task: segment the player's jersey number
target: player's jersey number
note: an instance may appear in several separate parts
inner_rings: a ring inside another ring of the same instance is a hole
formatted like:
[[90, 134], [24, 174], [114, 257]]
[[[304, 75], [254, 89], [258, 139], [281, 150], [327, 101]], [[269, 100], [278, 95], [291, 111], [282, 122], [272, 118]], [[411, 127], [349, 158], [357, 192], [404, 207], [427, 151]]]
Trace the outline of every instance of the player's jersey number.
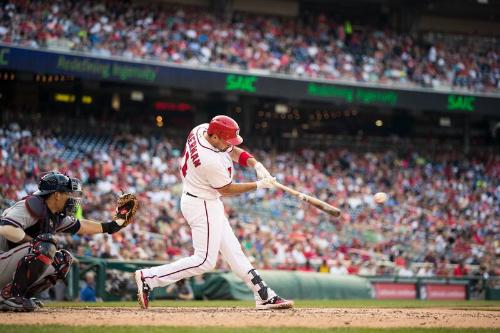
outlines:
[[190, 152], [186, 151], [185, 156], [185, 160], [183, 165], [181, 169], [182, 176], [185, 177], [186, 177], [187, 170], [188, 166], [189, 153]]

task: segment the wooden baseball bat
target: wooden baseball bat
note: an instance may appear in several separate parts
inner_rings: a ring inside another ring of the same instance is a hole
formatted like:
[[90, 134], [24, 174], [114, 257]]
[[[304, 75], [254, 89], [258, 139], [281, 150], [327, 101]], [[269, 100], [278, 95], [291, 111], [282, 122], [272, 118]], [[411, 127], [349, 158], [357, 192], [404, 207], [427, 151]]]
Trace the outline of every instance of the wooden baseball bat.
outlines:
[[275, 186], [300, 199], [333, 216], [334, 217], [339, 217], [341, 213], [340, 209], [337, 208], [323, 201], [313, 197], [300, 192], [282, 184], [276, 181], [275, 182]]

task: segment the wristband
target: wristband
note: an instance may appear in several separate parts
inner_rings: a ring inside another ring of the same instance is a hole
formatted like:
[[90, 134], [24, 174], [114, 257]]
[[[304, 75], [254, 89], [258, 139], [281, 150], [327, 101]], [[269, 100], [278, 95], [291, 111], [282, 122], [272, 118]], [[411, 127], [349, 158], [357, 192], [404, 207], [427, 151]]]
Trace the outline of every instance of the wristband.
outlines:
[[239, 165], [244, 166], [242, 167], [247, 167], [248, 165], [248, 159], [253, 157], [254, 156], [245, 151], [242, 151], [239, 156], [239, 162], [238, 160]]
[[120, 229], [121, 231], [121, 226], [119, 226], [115, 221], [111, 221], [109, 222], [101, 223], [102, 229], [104, 234], [105, 233], [112, 234], [118, 232]]

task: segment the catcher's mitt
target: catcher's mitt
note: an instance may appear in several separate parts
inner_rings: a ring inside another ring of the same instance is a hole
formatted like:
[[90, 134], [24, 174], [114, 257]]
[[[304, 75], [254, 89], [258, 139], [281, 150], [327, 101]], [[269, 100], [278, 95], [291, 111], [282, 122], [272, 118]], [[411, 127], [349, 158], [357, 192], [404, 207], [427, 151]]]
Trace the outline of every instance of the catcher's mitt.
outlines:
[[131, 223], [131, 221], [135, 214], [137, 210], [138, 206], [138, 201], [137, 197], [133, 194], [129, 193], [124, 193], [118, 197], [116, 210], [112, 220], [116, 221], [121, 227], [124, 227]]

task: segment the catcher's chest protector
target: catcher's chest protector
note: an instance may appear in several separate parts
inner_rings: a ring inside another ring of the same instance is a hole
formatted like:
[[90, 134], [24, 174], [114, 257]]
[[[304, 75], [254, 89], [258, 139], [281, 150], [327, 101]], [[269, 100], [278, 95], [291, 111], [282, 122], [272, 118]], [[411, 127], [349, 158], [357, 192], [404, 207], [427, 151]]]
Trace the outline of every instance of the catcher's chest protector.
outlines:
[[47, 233], [54, 234], [56, 229], [61, 222], [63, 217], [59, 214], [52, 214], [47, 207], [44, 200], [37, 196], [30, 196], [25, 199], [25, 204], [26, 208], [32, 217], [38, 220], [37, 223], [30, 227], [25, 230], [26, 234], [34, 238], [41, 233]]

